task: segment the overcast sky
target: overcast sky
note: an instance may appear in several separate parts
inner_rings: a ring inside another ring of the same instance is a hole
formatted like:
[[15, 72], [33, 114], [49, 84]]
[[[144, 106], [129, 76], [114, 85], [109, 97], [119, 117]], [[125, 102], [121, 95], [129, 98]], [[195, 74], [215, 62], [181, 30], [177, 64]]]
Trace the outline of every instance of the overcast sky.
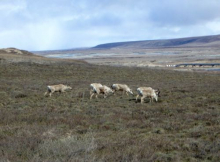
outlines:
[[13, 47], [26, 50], [43, 50], [66, 49], [80, 47], [91, 47], [100, 44], [113, 42], [160, 39], [179, 38], [184, 37], [210, 35], [215, 35], [220, 34], [220, 0], [0, 0], [0, 48]]

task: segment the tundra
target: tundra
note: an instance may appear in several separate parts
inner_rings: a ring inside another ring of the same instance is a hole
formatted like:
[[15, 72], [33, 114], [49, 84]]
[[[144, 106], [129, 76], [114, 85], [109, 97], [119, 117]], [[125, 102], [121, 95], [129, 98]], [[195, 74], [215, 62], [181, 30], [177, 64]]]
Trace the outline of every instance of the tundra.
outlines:
[[122, 91], [124, 95], [124, 93], [125, 91], [128, 96], [128, 92], [129, 93], [133, 95], [133, 93], [131, 89], [125, 84], [113, 84], [111, 87], [114, 93], [117, 91]]
[[149, 99], [150, 97], [150, 103], [154, 101], [152, 100], [155, 99], [157, 103], [158, 99], [158, 98], [160, 95], [159, 96], [160, 92], [159, 89], [156, 90], [150, 87], [139, 87], [138, 89], [137, 87], [138, 96], [137, 94], [136, 101], [140, 95], [141, 97], [141, 103], [145, 102], [144, 101], [144, 98], [148, 97]]
[[96, 95], [96, 97], [97, 99], [99, 94], [104, 94], [104, 98], [106, 98], [109, 93], [113, 93], [112, 89], [105, 85], [103, 85], [99, 83], [94, 83], [90, 84], [91, 89], [90, 92], [90, 99], [92, 99], [93, 95], [97, 94]]
[[51, 97], [51, 96], [54, 92], [58, 92], [62, 93], [66, 91], [66, 90], [70, 90], [73, 88], [71, 87], [66, 85], [60, 84], [56, 85], [49, 85], [47, 86], [47, 90], [44, 95], [45, 97], [48, 93], [50, 97]]

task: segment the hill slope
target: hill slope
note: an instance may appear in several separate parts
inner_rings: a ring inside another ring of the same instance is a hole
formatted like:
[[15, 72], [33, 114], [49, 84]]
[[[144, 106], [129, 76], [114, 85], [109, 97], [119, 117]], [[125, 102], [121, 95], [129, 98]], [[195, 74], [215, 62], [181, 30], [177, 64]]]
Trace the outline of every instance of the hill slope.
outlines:
[[34, 54], [33, 53], [28, 51], [22, 50], [15, 48], [2, 48], [4, 49], [0, 49], [0, 61], [1, 63], [16, 62], [21, 62], [36, 63], [40, 64], [51, 63], [55, 63], [64, 61], [65, 63], [69, 62], [70, 63], [75, 63], [79, 64], [83, 63], [83, 64], [87, 62], [83, 61], [70, 59], [59, 59], [42, 57], [42, 56]]
[[156, 40], [137, 41], [125, 42], [121, 42], [102, 44], [98, 45], [93, 48], [97, 49], [101, 49], [120, 48], [155, 48], [174, 47], [192, 47], [209, 46], [220, 47], [220, 35], [214, 35], [212, 36], [206, 36], [196, 37], [182, 38], [174, 39]]
[[12, 55], [27, 55], [25, 56], [29, 55], [27, 56], [33, 56], [33, 53], [27, 51], [14, 48], [3, 48], [5, 49], [0, 49], [0, 55], [5, 55], [3, 54]]

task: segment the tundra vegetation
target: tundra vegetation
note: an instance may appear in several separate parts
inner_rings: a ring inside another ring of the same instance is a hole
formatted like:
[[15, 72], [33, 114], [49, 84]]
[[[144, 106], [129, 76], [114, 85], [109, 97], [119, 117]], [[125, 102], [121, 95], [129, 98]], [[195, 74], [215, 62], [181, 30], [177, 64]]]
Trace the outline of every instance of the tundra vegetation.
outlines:
[[[52, 63], [45, 61], [41, 64], [39, 58], [38, 63], [30, 62], [0, 62], [0, 157], [1, 161], [14, 161], [21, 162], [26, 161], [33, 162], [42, 161], [46, 162], [57, 161], [69, 162], [82, 161], [115, 161], [174, 161], [220, 161], [220, 77], [219, 73], [180, 72], [158, 69], [102, 66], [97, 66], [75, 61], [56, 61]], [[123, 95], [120, 92], [115, 95], [110, 95], [106, 98], [100, 97], [97, 99], [90, 100], [90, 93], [89, 84], [99, 82], [110, 87], [114, 83], [120, 83], [127, 84], [130, 88], [135, 90], [139, 87], [146, 86], [160, 88], [161, 96], [158, 101], [148, 105], [149, 99], [146, 98], [142, 105], [139, 98], [136, 102], [137, 92], [133, 91], [134, 95]], [[52, 97], [44, 97], [45, 87], [49, 85], [61, 84], [72, 86], [72, 90], [67, 93], [60, 94], [55, 92]]]

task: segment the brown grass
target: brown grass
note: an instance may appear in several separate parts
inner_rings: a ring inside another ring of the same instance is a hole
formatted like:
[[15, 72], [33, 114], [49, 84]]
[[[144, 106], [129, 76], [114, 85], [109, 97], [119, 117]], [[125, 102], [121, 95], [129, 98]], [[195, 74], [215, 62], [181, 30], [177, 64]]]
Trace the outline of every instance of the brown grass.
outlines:
[[[83, 63], [72, 62], [43, 63], [43, 64], [23, 62], [17, 63], [11, 63], [1, 62], [0, 68], [0, 161], [70, 161], [173, 161], [219, 161], [220, 157], [220, 108], [220, 100], [219, 96], [220, 92], [220, 78], [219, 74], [180, 72], [139, 68], [96, 66]], [[100, 95], [98, 99], [89, 100], [89, 84], [93, 82], [99, 82], [109, 86], [114, 83], [124, 83], [128, 85], [136, 92], [136, 88], [140, 86], [149, 86], [161, 89], [161, 96], [158, 103], [149, 104], [147, 98], [144, 104], [140, 104], [140, 99], [136, 104], [134, 96], [128, 96], [119, 94], [109, 96], [105, 99]], [[43, 97], [47, 85], [60, 83], [67, 84], [73, 87], [73, 90], [63, 94], [56, 93], [51, 97]]]

